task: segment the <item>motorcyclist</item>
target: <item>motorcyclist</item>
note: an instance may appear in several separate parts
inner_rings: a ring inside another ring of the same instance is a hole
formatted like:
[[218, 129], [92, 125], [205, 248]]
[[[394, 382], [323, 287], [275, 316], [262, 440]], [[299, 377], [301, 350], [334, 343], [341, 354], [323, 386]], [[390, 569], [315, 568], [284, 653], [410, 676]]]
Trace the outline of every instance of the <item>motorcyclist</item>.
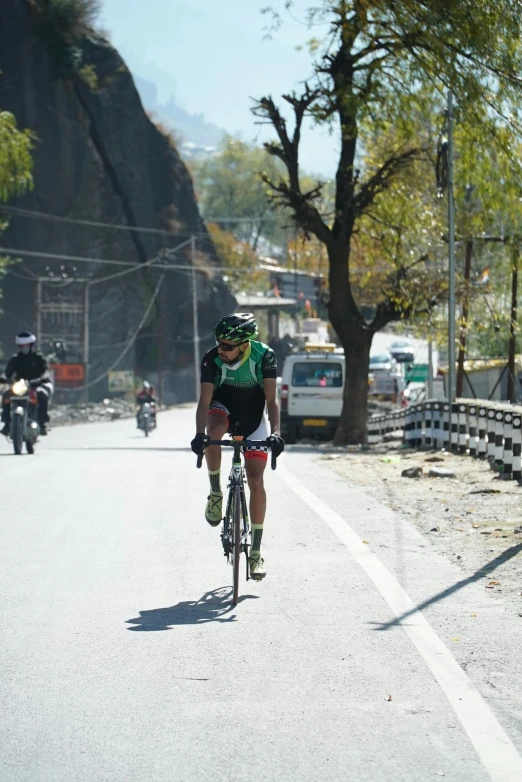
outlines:
[[[49, 421], [48, 409], [49, 401], [52, 391], [52, 385], [49, 379], [45, 377], [48, 367], [45, 357], [35, 349], [36, 337], [31, 331], [23, 331], [16, 336], [15, 343], [18, 347], [18, 352], [11, 357], [6, 367], [4, 375], [8, 383], [16, 379], [30, 380], [35, 388], [38, 400], [38, 419], [41, 436], [47, 434], [46, 425]], [[1, 420], [4, 425], [0, 433], [8, 436], [10, 427], [10, 393], [4, 393], [3, 399]], [[38, 380], [42, 381], [37, 385], [35, 384]]]
[[157, 426], [156, 413], [156, 401], [154, 395], [154, 389], [148, 381], [144, 381], [142, 388], [137, 394], [136, 401], [138, 408], [136, 416], [137, 428], [139, 428], [139, 419], [142, 408], [145, 403], [149, 403], [151, 406], [151, 413], [155, 426]]

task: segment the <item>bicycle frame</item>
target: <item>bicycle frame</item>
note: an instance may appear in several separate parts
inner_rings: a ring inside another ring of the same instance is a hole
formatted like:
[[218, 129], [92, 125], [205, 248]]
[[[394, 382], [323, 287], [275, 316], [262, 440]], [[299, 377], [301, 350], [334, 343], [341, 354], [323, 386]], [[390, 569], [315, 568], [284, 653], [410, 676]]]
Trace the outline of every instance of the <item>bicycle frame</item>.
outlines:
[[[211, 446], [230, 447], [234, 449], [231, 472], [229, 478], [228, 493], [221, 537], [224, 553], [227, 558], [227, 562], [233, 566], [233, 594], [232, 605], [236, 605], [238, 601], [239, 579], [239, 565], [241, 552], [245, 552], [246, 568], [246, 579], [249, 580], [249, 566], [248, 561], [250, 526], [244, 485], [245, 469], [241, 459], [241, 453], [248, 449], [261, 446], [270, 447], [271, 443], [267, 441], [244, 440], [240, 438], [234, 438], [230, 440], [207, 440], [205, 448]], [[276, 456], [272, 452], [271, 467], [276, 470]], [[203, 454], [198, 456], [197, 467], [201, 467]]]

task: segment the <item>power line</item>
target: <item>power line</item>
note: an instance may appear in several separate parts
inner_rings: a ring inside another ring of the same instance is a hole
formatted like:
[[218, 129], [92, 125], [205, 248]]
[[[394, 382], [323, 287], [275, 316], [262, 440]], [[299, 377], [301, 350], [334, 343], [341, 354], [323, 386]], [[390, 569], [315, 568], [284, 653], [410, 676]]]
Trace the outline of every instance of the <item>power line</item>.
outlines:
[[[25, 250], [17, 248], [12, 248], [0, 247], [0, 252], [12, 257], [23, 256], [39, 258], [61, 262], [65, 261], [78, 263], [79, 262], [103, 265], [115, 265], [129, 267], [136, 269], [142, 269], [156, 262], [158, 267], [162, 270], [179, 270], [192, 271], [192, 266], [188, 264], [171, 264], [162, 262], [160, 255], [156, 256], [148, 262], [138, 264], [131, 262], [112, 259], [106, 259], [94, 257], [76, 256], [63, 254], [49, 253], [31, 250]], [[223, 268], [215, 265], [208, 265], [200, 264], [201, 270], [206, 270], [219, 271]], [[168, 252], [175, 252], [190, 243], [190, 239], [175, 248], [171, 248]]]
[[56, 222], [112, 229], [112, 230], [131, 231], [167, 236], [172, 238], [186, 236], [191, 236], [197, 234], [200, 236], [209, 237], [208, 233], [204, 231], [196, 232], [186, 232], [174, 233], [168, 230], [123, 224], [111, 223], [78, 218], [74, 218], [17, 207], [2, 205], [0, 211], [17, 216], [35, 219], [41, 219]]
[[[188, 236], [195, 235], [206, 238], [210, 237], [208, 231], [174, 232], [168, 230], [141, 226], [134, 226], [126, 224], [108, 223], [80, 218], [74, 218], [7, 205], [2, 205], [0, 211], [16, 216], [36, 219], [40, 219], [58, 222], [127, 231], [136, 231], [172, 237], [181, 236]], [[222, 223], [228, 223], [241, 224], [256, 223], [265, 219], [266, 215], [256, 215], [249, 217], [204, 217], [205, 222]]]
[[[30, 250], [14, 249], [0, 246], [0, 253], [13, 257], [22, 256], [41, 258], [58, 261], [81, 262], [102, 265], [114, 265], [130, 267], [132, 271], [147, 268], [157, 268], [162, 271], [181, 271], [192, 272], [193, 266], [186, 264], [172, 264], [163, 262], [159, 254], [145, 263], [136, 264], [132, 262], [101, 258], [48, 253]], [[243, 268], [232, 266], [223, 266], [203, 263], [198, 261], [196, 271], [220, 273], [221, 272], [252, 275], [252, 271], [272, 273], [277, 275], [284, 274], [294, 274], [295, 270], [291, 268], [279, 267], [274, 269], [258, 266]], [[365, 266], [352, 269], [351, 274], [368, 272], [389, 273], [395, 271], [394, 267], [374, 266]], [[298, 273], [306, 273], [312, 275], [324, 275], [324, 270], [316, 269], [298, 270]], [[169, 250], [169, 252], [174, 252], [189, 244], [190, 240], [186, 240], [183, 244]], [[428, 268], [439, 268], [439, 264], [435, 262], [425, 263]], [[13, 273], [8, 268], [5, 273]], [[99, 281], [93, 279], [93, 283]]]
[[95, 379], [80, 387], [75, 388], [74, 391], [80, 391], [85, 390], [103, 380], [119, 363], [125, 356], [131, 348], [137, 338], [139, 333], [143, 327], [151, 311], [164, 279], [164, 275], [161, 275], [152, 297], [138, 326], [122, 352], [114, 362], [112, 363], [108, 369]]
[[[166, 335], [156, 333], [150, 334], [143, 334], [136, 337], [136, 341], [143, 339], [156, 339], [160, 338], [175, 344], [184, 344], [193, 343], [194, 339], [193, 337], [187, 338], [173, 338]], [[119, 343], [111, 343], [91, 346], [91, 350], [96, 351], [105, 350], [109, 348], [119, 347], [123, 345], [127, 345], [127, 340]], [[199, 341], [203, 341], [214, 336], [214, 329], [212, 331], [202, 336], [198, 337]]]

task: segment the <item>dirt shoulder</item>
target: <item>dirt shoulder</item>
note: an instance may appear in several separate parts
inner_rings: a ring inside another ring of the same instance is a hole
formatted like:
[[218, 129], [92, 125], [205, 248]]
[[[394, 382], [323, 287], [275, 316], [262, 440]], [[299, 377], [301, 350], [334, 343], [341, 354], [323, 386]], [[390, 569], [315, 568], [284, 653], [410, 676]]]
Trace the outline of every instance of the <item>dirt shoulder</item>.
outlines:
[[[415, 524], [437, 550], [461, 566], [464, 575], [474, 574], [493, 599], [504, 601], [507, 610], [522, 617], [522, 488], [514, 481], [501, 480], [486, 462], [445, 452], [427, 452], [404, 450], [396, 440], [367, 451], [350, 452], [333, 450], [320, 456], [331, 468], [351, 482], [362, 487], [375, 498]], [[441, 468], [455, 473], [455, 478], [428, 477], [430, 468]], [[400, 477], [403, 470], [415, 467], [422, 467], [422, 476], [415, 478]]]

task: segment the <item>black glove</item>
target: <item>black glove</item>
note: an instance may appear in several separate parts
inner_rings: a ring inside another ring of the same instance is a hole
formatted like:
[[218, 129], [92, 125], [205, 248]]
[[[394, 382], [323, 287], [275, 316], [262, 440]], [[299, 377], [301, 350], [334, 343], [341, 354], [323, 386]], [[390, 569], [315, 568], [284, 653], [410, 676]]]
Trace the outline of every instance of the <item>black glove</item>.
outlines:
[[210, 438], [206, 434], [202, 433], [197, 433], [195, 437], [191, 442], [191, 448], [194, 453], [198, 456], [203, 454], [204, 448], [206, 444]]
[[283, 438], [277, 434], [273, 434], [268, 438], [268, 442], [271, 449], [273, 455], [277, 458], [284, 450], [285, 446], [285, 442]]

